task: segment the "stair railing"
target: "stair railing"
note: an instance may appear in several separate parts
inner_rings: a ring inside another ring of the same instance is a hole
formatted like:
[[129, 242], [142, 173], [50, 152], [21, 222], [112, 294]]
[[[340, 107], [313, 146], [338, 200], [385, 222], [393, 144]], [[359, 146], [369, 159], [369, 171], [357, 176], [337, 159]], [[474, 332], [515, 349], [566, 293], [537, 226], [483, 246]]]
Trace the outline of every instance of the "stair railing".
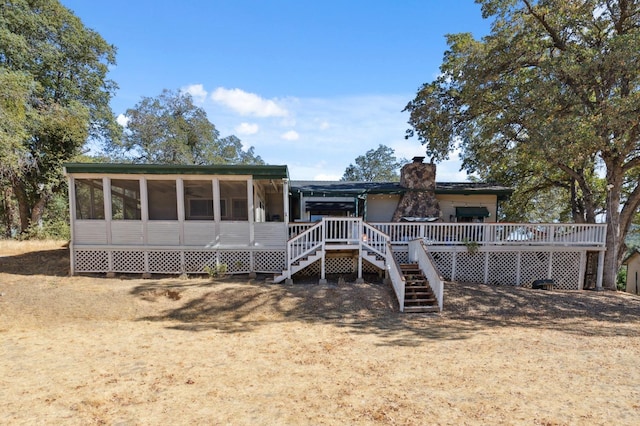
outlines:
[[383, 232], [364, 222], [363, 221], [362, 245], [365, 250], [373, 252], [386, 259], [388, 251], [387, 246], [390, 241], [390, 237]]
[[439, 310], [443, 311], [444, 284], [444, 280], [438, 270], [429, 252], [428, 254], [426, 245], [422, 239], [416, 239], [409, 242], [409, 261], [418, 263], [419, 267], [424, 274], [435, 296], [438, 303]]
[[296, 236], [287, 241], [287, 264], [288, 278], [291, 279], [291, 266], [297, 261], [322, 248], [324, 242], [323, 238], [324, 230], [324, 222], [320, 221]]
[[388, 275], [399, 303], [399, 308], [400, 312], [404, 312], [404, 307], [405, 291], [406, 281], [402, 273], [400, 266], [394, 256], [392, 251], [391, 242], [387, 240], [386, 247], [386, 262]]

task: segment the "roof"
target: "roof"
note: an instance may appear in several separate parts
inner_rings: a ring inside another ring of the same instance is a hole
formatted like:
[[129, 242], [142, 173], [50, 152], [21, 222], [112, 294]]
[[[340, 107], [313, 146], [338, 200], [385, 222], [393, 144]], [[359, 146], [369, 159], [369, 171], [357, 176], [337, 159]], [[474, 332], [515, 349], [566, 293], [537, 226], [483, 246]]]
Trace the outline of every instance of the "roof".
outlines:
[[631, 252], [623, 259], [622, 264], [625, 265], [629, 263], [632, 259], [633, 258], [639, 255], [640, 255], [640, 253], [637, 248]]
[[[387, 194], [391, 193], [402, 194], [408, 190], [400, 186], [400, 182], [357, 182], [335, 181], [290, 181], [290, 187], [292, 192], [296, 192], [308, 196], [355, 196], [363, 194]], [[478, 194], [488, 194], [497, 195], [499, 199], [505, 199], [513, 193], [512, 188], [488, 183], [464, 182], [436, 182], [435, 194], [463, 194], [467, 195]]]
[[202, 175], [251, 175], [255, 179], [282, 179], [289, 178], [287, 165], [183, 165], [137, 164], [109, 163], [67, 163], [64, 165], [65, 173], [70, 174], [98, 174], [102, 175], [109, 174], [159, 174], [163, 175], [167, 174]]

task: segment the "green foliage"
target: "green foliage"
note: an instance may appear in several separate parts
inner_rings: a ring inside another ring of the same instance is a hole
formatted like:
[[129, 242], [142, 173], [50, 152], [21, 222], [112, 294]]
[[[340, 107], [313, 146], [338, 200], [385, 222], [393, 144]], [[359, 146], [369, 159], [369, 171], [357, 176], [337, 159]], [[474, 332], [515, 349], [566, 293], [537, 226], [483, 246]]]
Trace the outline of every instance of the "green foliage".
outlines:
[[234, 136], [220, 138], [219, 133], [215, 127], [208, 119], [205, 110], [194, 105], [191, 94], [164, 90], [157, 98], [143, 97], [141, 101], [126, 112], [128, 121], [123, 140], [114, 142], [107, 147], [112, 157], [139, 163], [172, 164], [265, 164], [259, 156], [255, 156], [253, 147], [243, 152], [241, 140]]
[[369, 182], [392, 181], [399, 181], [399, 176], [398, 169], [408, 161], [403, 158], [396, 158], [394, 150], [384, 145], [380, 144], [378, 148], [367, 151], [364, 155], [358, 156], [355, 160], [355, 164], [350, 164], [346, 169], [340, 181], [364, 181]]
[[0, 124], [0, 174], [1, 184], [12, 187], [11, 196], [16, 204], [21, 231], [26, 233], [29, 228], [41, 223], [45, 211], [53, 196], [65, 187], [61, 164], [79, 154], [88, 137], [107, 139], [119, 137], [119, 128], [108, 104], [117, 85], [105, 77], [109, 66], [115, 64], [115, 48], [107, 43], [98, 33], [85, 27], [75, 15], [56, 0], [14, 0], [0, 5]]
[[407, 137], [415, 136], [426, 145], [427, 154], [438, 160], [446, 159], [453, 150], [460, 149], [463, 168], [485, 180], [512, 186], [516, 189], [511, 206], [505, 209], [510, 219], [531, 218], [541, 210], [535, 203], [557, 207], [551, 210], [558, 220], [569, 217], [577, 222], [595, 222], [598, 215], [606, 211], [608, 224], [605, 285], [615, 289], [615, 275], [624, 253], [624, 237], [640, 204], [640, 189], [637, 178], [640, 174], [640, 5], [635, 1], [604, 1], [590, 0], [580, 3], [557, 0], [520, 1], [479, 0], [485, 17], [493, 18], [491, 33], [480, 41], [467, 34], [448, 35], [449, 50], [445, 54], [440, 77], [424, 85], [405, 109], [410, 112], [411, 129], [407, 131]]
[[211, 279], [222, 278], [226, 276], [228, 271], [228, 265], [224, 263], [218, 263], [217, 265], [211, 266], [206, 265], [204, 268], [205, 271]]
[[19, 239], [37, 239], [46, 240], [50, 239], [59, 240], [70, 240], [69, 210], [68, 207], [68, 195], [66, 189], [52, 196], [47, 209], [43, 214], [39, 223], [32, 223], [26, 231], [19, 235]]
[[627, 271], [627, 267], [623, 267], [618, 270], [617, 276], [616, 278], [617, 290], [622, 291], [626, 291]]
[[477, 241], [472, 241], [464, 238], [463, 242], [468, 252], [473, 255], [477, 253], [479, 249], [479, 245]]

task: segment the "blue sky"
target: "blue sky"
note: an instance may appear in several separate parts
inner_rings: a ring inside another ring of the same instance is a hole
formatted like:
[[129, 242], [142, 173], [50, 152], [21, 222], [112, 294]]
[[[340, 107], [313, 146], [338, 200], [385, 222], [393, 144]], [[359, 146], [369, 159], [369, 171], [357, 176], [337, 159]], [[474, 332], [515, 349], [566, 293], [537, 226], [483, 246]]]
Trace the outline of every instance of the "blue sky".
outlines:
[[[479, 6], [471, 0], [329, 0], [315, 1], [293, 0], [186, 0], [182, 2], [159, 0], [60, 0], [63, 4], [117, 48], [117, 64], [109, 75], [120, 87], [111, 104], [116, 115], [123, 114], [144, 96], [157, 96], [165, 89], [189, 91], [223, 136], [236, 135], [268, 163], [288, 165], [292, 179], [339, 179], [356, 157], [383, 144], [393, 148], [398, 156], [409, 158], [424, 154], [424, 148], [416, 139], [404, 140], [408, 114], [401, 111], [415, 95], [420, 85], [437, 77], [445, 48], [445, 33], [470, 32], [479, 38], [489, 31], [489, 22], [482, 19]], [[438, 181], [460, 181], [466, 178], [453, 154], [451, 160], [438, 164]]]

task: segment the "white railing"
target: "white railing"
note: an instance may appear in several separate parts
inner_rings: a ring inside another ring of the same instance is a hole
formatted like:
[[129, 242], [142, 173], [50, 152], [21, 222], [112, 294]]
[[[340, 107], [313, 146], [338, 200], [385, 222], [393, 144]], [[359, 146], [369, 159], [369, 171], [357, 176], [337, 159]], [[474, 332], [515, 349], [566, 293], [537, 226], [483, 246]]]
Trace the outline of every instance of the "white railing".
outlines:
[[444, 245], [466, 245], [473, 243], [480, 245], [524, 245], [593, 246], [604, 247], [606, 238], [606, 224], [535, 224], [513, 223], [371, 223], [372, 226], [387, 234], [394, 245], [405, 244], [414, 239], [423, 239], [427, 244]]
[[323, 247], [323, 223], [319, 222], [314, 225], [295, 237], [291, 239], [287, 242], [287, 265], [289, 273], [288, 278], [291, 278], [291, 265], [297, 261]]
[[359, 218], [323, 218], [322, 222], [324, 229], [324, 237], [326, 243], [330, 243], [347, 244], [351, 245], [360, 243], [363, 233], [362, 227], [363, 221]]
[[386, 262], [388, 275], [399, 303], [399, 308], [400, 312], [404, 312], [405, 287], [406, 281], [401, 271], [401, 269], [396, 259], [394, 258], [390, 242], [387, 242], [387, 255]]
[[293, 222], [288, 224], [289, 231], [288, 236], [289, 239], [293, 238], [314, 226], [318, 222]]
[[385, 258], [389, 252], [387, 249], [387, 245], [390, 241], [389, 236], [385, 234], [379, 230], [373, 227], [366, 223], [363, 223], [362, 242], [363, 245], [366, 249], [374, 252]]
[[443, 311], [444, 281], [437, 269], [433, 260], [427, 250], [424, 242], [420, 239], [409, 241], [409, 262], [417, 262], [420, 268], [424, 274], [435, 296], [438, 303], [439, 310]]

